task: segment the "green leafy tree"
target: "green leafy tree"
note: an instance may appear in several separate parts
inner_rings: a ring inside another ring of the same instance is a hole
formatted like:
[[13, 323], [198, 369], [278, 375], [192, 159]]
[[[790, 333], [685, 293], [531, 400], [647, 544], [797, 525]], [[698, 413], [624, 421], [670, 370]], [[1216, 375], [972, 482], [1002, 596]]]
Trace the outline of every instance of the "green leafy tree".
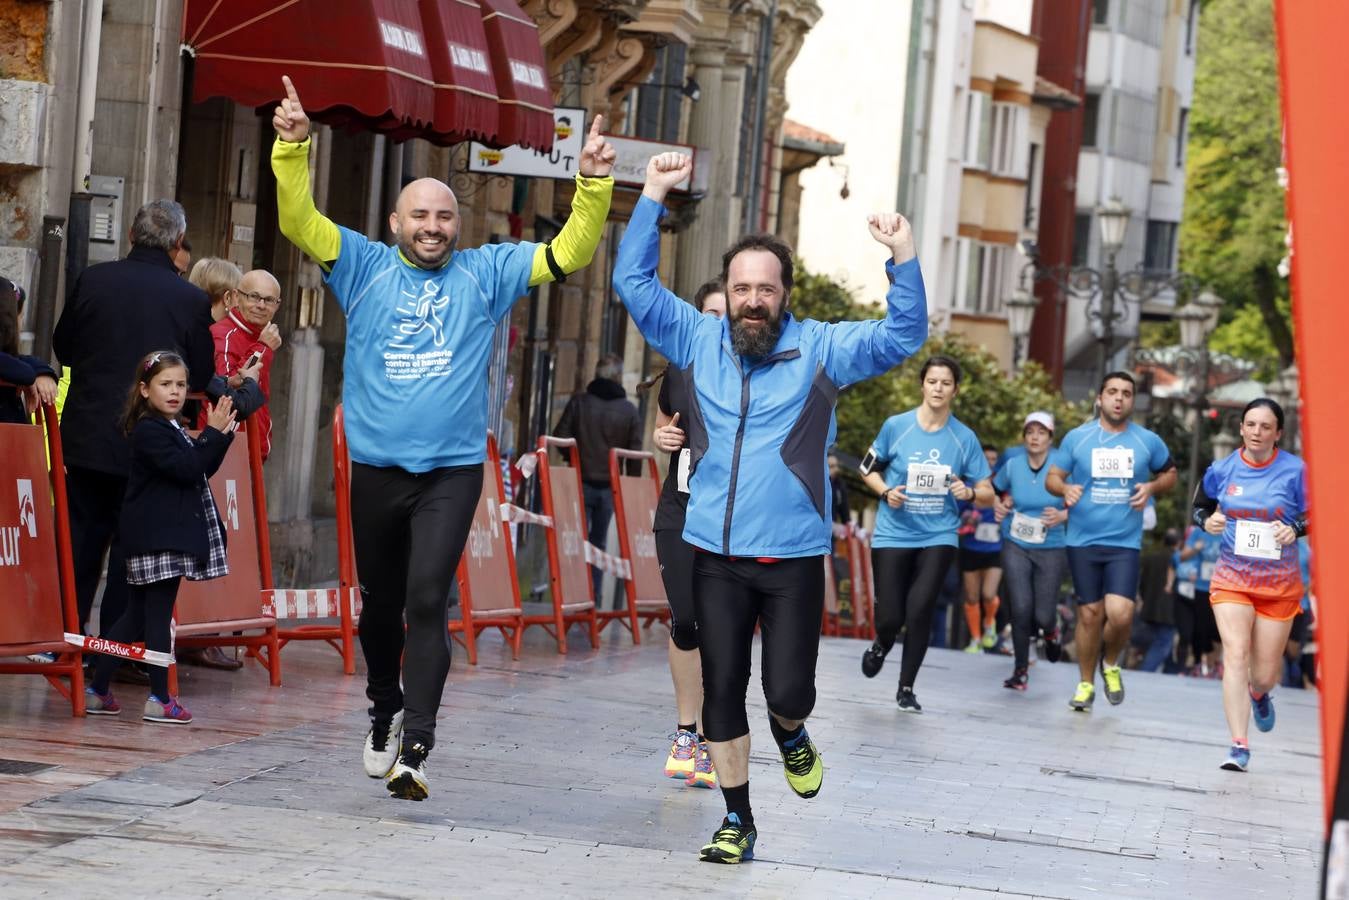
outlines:
[[1260, 362], [1276, 357], [1283, 367], [1293, 362], [1293, 342], [1288, 301], [1288, 282], [1277, 274], [1278, 263], [1286, 251], [1284, 194], [1275, 177], [1281, 162], [1281, 120], [1272, 0], [1209, 0], [1202, 9], [1188, 142], [1185, 211], [1180, 234], [1180, 266], [1214, 288], [1228, 302], [1223, 323], [1211, 339], [1214, 348]]

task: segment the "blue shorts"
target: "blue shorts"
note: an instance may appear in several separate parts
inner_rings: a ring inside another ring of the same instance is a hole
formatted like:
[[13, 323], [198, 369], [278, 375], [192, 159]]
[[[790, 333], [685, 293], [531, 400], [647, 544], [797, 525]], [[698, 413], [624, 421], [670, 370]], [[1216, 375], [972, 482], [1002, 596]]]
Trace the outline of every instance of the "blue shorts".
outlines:
[[1070, 570], [1079, 604], [1089, 604], [1101, 601], [1108, 594], [1133, 599], [1137, 596], [1140, 568], [1140, 551], [1136, 549], [1105, 546], [1068, 547], [1067, 551]]

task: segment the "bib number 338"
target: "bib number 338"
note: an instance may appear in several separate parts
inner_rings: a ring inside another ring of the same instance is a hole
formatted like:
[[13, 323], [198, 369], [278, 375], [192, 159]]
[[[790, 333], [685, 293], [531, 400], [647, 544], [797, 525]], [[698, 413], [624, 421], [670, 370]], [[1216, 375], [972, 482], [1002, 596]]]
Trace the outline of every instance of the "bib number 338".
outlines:
[[1091, 473], [1093, 478], [1103, 478], [1133, 480], [1134, 472], [1134, 459], [1133, 450], [1126, 448], [1093, 448], [1091, 455]]

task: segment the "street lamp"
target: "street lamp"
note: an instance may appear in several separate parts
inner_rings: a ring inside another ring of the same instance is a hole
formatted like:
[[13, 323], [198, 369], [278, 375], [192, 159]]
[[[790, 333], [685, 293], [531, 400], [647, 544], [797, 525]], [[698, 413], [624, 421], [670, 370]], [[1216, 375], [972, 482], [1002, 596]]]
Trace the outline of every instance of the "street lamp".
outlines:
[[[1123, 246], [1131, 211], [1117, 196], [1096, 208], [1101, 234], [1101, 244], [1105, 259], [1105, 266], [1101, 274], [1101, 302], [1098, 317], [1101, 327], [1099, 359], [1096, 385], [1103, 383], [1108, 367], [1117, 315], [1115, 308], [1116, 295], [1119, 289], [1119, 277], [1115, 262], [1117, 254]], [[1127, 317], [1127, 309], [1121, 308], [1121, 312]]]
[[1186, 304], [1174, 313], [1174, 317], [1179, 323], [1182, 347], [1196, 364], [1196, 376], [1192, 400], [1194, 411], [1194, 421], [1191, 436], [1188, 487], [1189, 495], [1193, 497], [1198, 481], [1204, 411], [1207, 405], [1209, 385], [1210, 356], [1207, 341], [1215, 327], [1223, 300], [1206, 288], [1195, 301]]
[[1238, 441], [1236, 437], [1224, 431], [1214, 436], [1211, 440], [1212, 454], [1215, 462], [1225, 458], [1235, 451]]
[[[1168, 290], [1179, 296], [1195, 296], [1201, 287], [1195, 278], [1183, 272], [1171, 271], [1147, 271], [1140, 267], [1122, 274], [1116, 267], [1116, 257], [1124, 246], [1131, 210], [1117, 197], [1113, 197], [1094, 210], [1099, 222], [1103, 265], [1097, 269], [1085, 266], [1041, 265], [1033, 253], [1019, 275], [1018, 291], [1032, 292], [1039, 282], [1051, 282], [1057, 290], [1060, 304], [1065, 297], [1084, 301], [1086, 320], [1099, 324], [1099, 352], [1096, 385], [1104, 379], [1118, 330], [1129, 321], [1129, 305], [1141, 306]], [[1216, 312], [1212, 317], [1216, 325]]]
[[1013, 340], [1012, 367], [1013, 373], [1019, 368], [1022, 361], [1023, 349], [1030, 332], [1035, 310], [1040, 299], [1023, 288], [1018, 288], [1004, 304], [1007, 313], [1009, 329]]
[[1131, 211], [1118, 197], [1113, 197], [1105, 203], [1097, 207], [1096, 212], [1100, 225], [1102, 249], [1109, 257], [1113, 257], [1123, 246]]

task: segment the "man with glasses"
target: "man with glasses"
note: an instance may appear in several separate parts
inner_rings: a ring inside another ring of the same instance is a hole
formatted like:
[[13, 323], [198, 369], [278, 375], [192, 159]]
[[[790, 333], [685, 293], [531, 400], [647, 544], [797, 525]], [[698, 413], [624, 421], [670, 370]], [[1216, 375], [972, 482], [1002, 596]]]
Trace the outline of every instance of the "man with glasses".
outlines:
[[266, 400], [270, 395], [270, 375], [274, 353], [283, 344], [278, 329], [272, 320], [281, 303], [279, 282], [269, 271], [256, 269], [244, 274], [234, 292], [235, 306], [211, 327], [215, 351], [215, 372], [228, 380], [229, 387], [236, 388], [242, 383], [244, 370], [251, 368], [250, 361], [256, 356], [262, 365], [259, 381], [265, 403], [251, 416], [246, 426], [259, 428], [264, 462], [270, 454], [271, 418]]

